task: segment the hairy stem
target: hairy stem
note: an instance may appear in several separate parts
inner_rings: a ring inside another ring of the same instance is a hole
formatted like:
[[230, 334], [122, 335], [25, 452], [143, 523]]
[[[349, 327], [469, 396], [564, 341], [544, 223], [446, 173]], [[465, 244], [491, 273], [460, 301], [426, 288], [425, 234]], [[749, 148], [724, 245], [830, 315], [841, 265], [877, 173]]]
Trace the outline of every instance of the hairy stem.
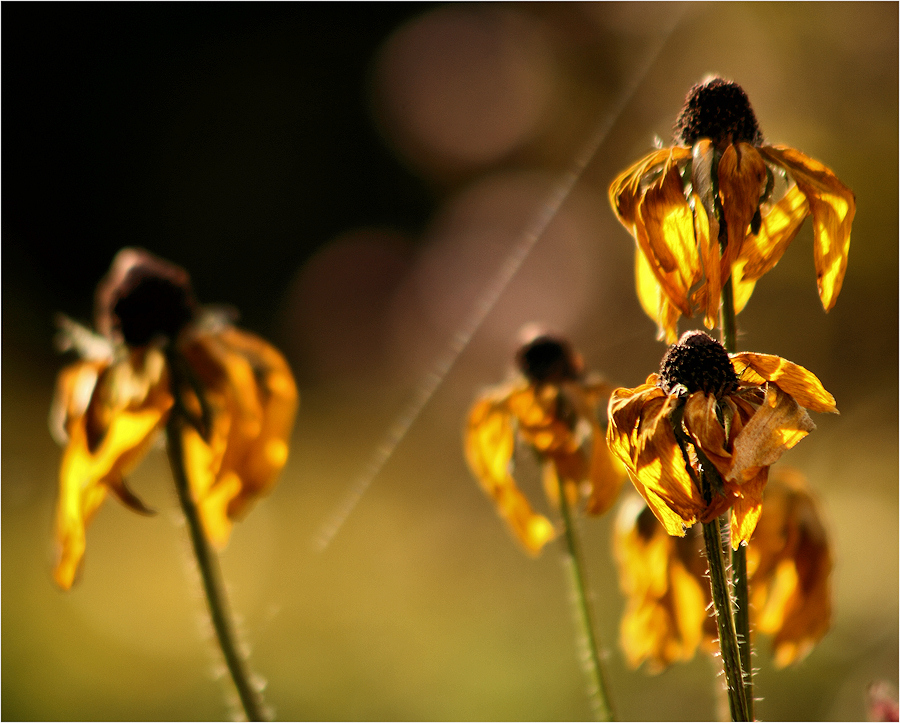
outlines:
[[170, 355], [170, 368], [173, 378], [172, 387], [175, 401], [167, 423], [167, 451], [179, 501], [185, 517], [215, 635], [248, 721], [264, 721], [268, 719], [261, 696], [253, 684], [244, 657], [241, 653], [218, 563], [218, 559], [207, 538], [189, 485], [185, 464], [182, 431], [189, 422], [180, 398], [176, 360]]
[[579, 627], [579, 644], [583, 668], [588, 681], [588, 694], [593, 712], [597, 721], [614, 721], [614, 716], [611, 705], [600, 654], [599, 642], [595, 633], [584, 574], [581, 555], [573, 519], [562, 479], [557, 475], [559, 487], [559, 501], [564, 530], [565, 547], [564, 552], [564, 564], [568, 571], [576, 622]]
[[[754, 702], [752, 672], [752, 653], [749, 616], [749, 594], [747, 574], [746, 545], [742, 544], [732, 551], [731, 559], [732, 565], [732, 578], [735, 600], [735, 623], [738, 640], [745, 692], [751, 720], [754, 714]], [[733, 281], [730, 276], [723, 285], [720, 324], [723, 345], [728, 353], [736, 353], [736, 317], [734, 303]]]
[[703, 524], [703, 534], [709, 568], [710, 584], [715, 612], [723, 667], [725, 675], [732, 721], [752, 721], [745, 690], [741, 662], [732, 613], [732, 603], [722, 547], [719, 519], [715, 518], [712, 522]]

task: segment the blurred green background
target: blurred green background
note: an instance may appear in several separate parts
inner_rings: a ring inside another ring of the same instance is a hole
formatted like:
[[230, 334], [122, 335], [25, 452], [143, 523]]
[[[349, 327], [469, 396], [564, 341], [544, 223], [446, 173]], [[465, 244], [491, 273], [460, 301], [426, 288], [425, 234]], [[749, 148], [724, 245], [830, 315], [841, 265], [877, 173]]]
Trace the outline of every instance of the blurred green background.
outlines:
[[[633, 242], [612, 216], [605, 194], [610, 180], [669, 133], [687, 89], [711, 72], [739, 81], [749, 94], [767, 141], [792, 145], [829, 166], [858, 196], [849, 268], [837, 308], [824, 315], [816, 295], [809, 222], [739, 318], [741, 349], [778, 354], [813, 370], [837, 399], [841, 416], [815, 418], [820, 428], [782, 460], [805, 473], [821, 499], [836, 548], [834, 628], [808, 659], [790, 670], [774, 671], [766, 639], [758, 641], [758, 717], [771, 720], [860, 720], [868, 683], [898, 677], [898, 7], [896, 3], [510, 4], [7, 4], [3, 11], [2, 471], [2, 717], [7, 720], [219, 720], [232, 714], [164, 458], [154, 451], [134, 474], [130, 485], [160, 514], [142, 519], [110, 500], [91, 525], [83, 580], [67, 595], [51, 583], [51, 528], [59, 453], [45, 425], [55, 376], [64, 361], [52, 348], [54, 312], [90, 321], [94, 287], [120, 246], [137, 244], [188, 268], [201, 301], [236, 305], [244, 326], [266, 336], [287, 352], [303, 395], [291, 458], [278, 487], [236, 529], [221, 562], [254, 669], [267, 682], [265, 697], [281, 720], [572, 720], [589, 716], [558, 551], [532, 560], [518, 550], [463, 464], [460, 428], [475, 394], [507, 376], [520, 327], [534, 321], [569, 336], [591, 367], [619, 385], [635, 386], [656, 368], [664, 350], [632, 290]], [[615, 642], [623, 603], [610, 560], [611, 516], [582, 523], [583, 539], [619, 719], [705, 720], [717, 715], [713, 664], [703, 656], [654, 677], [626, 669]], [[609, 126], [602, 146], [528, 258], [329, 547], [320, 553], [313, 542], [511, 251], [535, 223], [588, 138], [603, 123]]]

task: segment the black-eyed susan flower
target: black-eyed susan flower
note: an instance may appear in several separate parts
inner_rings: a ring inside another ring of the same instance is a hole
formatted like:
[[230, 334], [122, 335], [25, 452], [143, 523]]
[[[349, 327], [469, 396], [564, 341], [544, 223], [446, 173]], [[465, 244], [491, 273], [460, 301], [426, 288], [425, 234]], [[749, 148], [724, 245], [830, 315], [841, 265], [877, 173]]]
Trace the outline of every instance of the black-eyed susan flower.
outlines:
[[[620, 643], [629, 666], [636, 668], [645, 662], [649, 673], [658, 673], [673, 663], [691, 660], [698, 649], [715, 652], [716, 627], [706, 610], [711, 601], [701, 535], [669, 536], [644, 501], [632, 496], [618, 510], [614, 536], [614, 549], [621, 587], [627, 601], [620, 627]], [[801, 474], [784, 468], [775, 470], [766, 489], [762, 513], [747, 548], [752, 631], [772, 636], [774, 663], [780, 668], [803, 659], [828, 630], [831, 622], [831, 578], [832, 562], [829, 539], [818, 506]]]
[[708, 329], [716, 325], [721, 291], [729, 278], [733, 281], [735, 313], [741, 310], [749, 299], [757, 280], [776, 265], [808, 216], [813, 218], [814, 258], [819, 296], [826, 312], [832, 308], [840, 292], [846, 268], [855, 203], [854, 194], [825, 166], [795, 149], [780, 145], [766, 145], [746, 94], [738, 84], [715, 77], [692, 87], [676, 124], [674, 145], [653, 151], [617, 177], [610, 186], [609, 197], [615, 215], [636, 240], [636, 285], [640, 303], [669, 343], [676, 341], [678, 318], [700, 312]]
[[666, 352], [658, 374], [650, 374], [645, 383], [633, 389], [616, 389], [610, 397], [607, 439], [611, 451], [625, 464], [629, 477], [669, 534], [681, 537], [696, 521], [707, 522], [730, 510], [732, 545], [748, 540], [758, 520], [769, 467], [815, 427], [807, 411], [837, 412], [834, 399], [810, 371], [777, 356], [744, 352], [729, 356], [722, 345], [701, 331], [687, 332]]
[[464, 441], [466, 457], [470, 468], [514, 535], [530, 554], [537, 554], [557, 533], [554, 524], [545, 516], [536, 512], [517, 484], [513, 474], [517, 439], [536, 453], [542, 465], [545, 490], [551, 502], [558, 502], [560, 481], [566, 491], [567, 501], [585, 500], [585, 512], [598, 516], [612, 507], [624, 478], [606, 445], [597, 410], [609, 395], [610, 387], [599, 381], [585, 378], [582, 359], [565, 340], [543, 334], [522, 347], [516, 355], [520, 374], [514, 381], [488, 391], [478, 399], [469, 412]]
[[287, 459], [289, 439], [297, 406], [297, 390], [289, 367], [282, 355], [261, 338], [232, 326], [223, 314], [201, 309], [195, 301], [186, 271], [139, 249], [122, 249], [97, 291], [96, 322], [99, 335], [65, 318], [62, 331], [69, 344], [79, 350], [83, 358], [60, 371], [50, 422], [65, 447], [60, 470], [60, 486], [55, 525], [58, 557], [53, 577], [64, 590], [72, 586], [84, 555], [86, 527], [109, 492], [133, 510], [146, 514], [150, 511], [126, 484], [125, 479], [155, 442], [177, 403], [188, 422], [181, 429], [186, 475], [207, 539], [220, 549], [228, 539], [233, 521], [242, 515], [256, 499], [270, 490]]

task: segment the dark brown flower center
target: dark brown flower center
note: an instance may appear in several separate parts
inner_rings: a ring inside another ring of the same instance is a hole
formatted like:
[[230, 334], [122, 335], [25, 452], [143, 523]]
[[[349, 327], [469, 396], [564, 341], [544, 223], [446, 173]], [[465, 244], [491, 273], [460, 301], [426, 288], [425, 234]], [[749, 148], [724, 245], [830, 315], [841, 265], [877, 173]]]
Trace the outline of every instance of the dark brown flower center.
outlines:
[[533, 383], [558, 383], [565, 380], [575, 380], [580, 377], [582, 370], [581, 360], [565, 340], [547, 335], [541, 335], [521, 347], [516, 354], [516, 363], [521, 372]]
[[756, 118], [745, 91], [736, 83], [719, 78], [712, 78], [691, 88], [686, 98], [684, 106], [676, 122], [674, 130], [676, 143], [686, 146], [692, 146], [701, 138], [708, 138], [718, 147], [739, 142], [746, 142], [757, 146], [762, 144], [763, 138]]
[[127, 249], [118, 255], [109, 274], [98, 288], [97, 301], [98, 329], [109, 335], [119, 334], [128, 346], [143, 346], [159, 336], [174, 339], [183, 327], [194, 318], [196, 306], [187, 272], [175, 265], [137, 249]]
[[689, 394], [700, 390], [719, 399], [734, 392], [738, 386], [738, 380], [732, 363], [723, 345], [702, 331], [692, 331], [684, 333], [677, 343], [670, 346], [662, 360], [659, 373], [660, 378], [658, 384], [668, 395], [679, 385], [683, 385]]

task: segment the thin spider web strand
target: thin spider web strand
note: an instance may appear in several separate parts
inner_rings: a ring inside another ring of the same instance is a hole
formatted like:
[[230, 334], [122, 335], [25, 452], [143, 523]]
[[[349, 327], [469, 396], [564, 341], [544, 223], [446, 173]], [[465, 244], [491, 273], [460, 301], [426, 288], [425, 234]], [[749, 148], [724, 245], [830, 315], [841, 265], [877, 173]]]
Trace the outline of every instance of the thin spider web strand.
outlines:
[[606, 114], [567, 172], [563, 175], [539, 213], [507, 255], [490, 284], [476, 301], [471, 312], [417, 388], [413, 397], [393, 421], [361, 474], [353, 483], [339, 504], [321, 527], [314, 543], [317, 550], [323, 552], [330, 544], [348, 517], [385, 465], [433, 396], [544, 233], [598, 151], [612, 127], [626, 109], [678, 25], [682, 13], [678, 12], [655, 48], [611, 112]]

